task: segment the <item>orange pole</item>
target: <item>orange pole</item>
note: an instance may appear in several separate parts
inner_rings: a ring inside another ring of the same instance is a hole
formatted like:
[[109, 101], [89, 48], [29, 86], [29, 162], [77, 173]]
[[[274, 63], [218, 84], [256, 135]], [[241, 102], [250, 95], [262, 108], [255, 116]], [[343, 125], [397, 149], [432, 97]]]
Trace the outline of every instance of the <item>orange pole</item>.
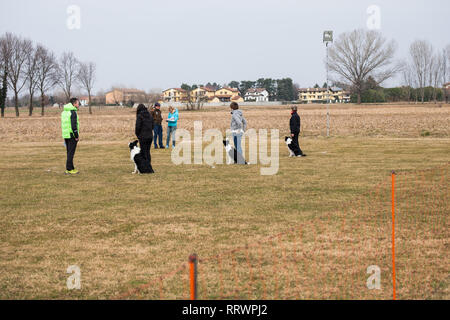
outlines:
[[190, 299], [192, 300], [196, 300], [197, 298], [197, 256], [195, 253], [189, 256], [190, 274]]
[[392, 177], [392, 270], [393, 290], [393, 300], [396, 300], [396, 286], [395, 265], [395, 173], [393, 170], [391, 175]]

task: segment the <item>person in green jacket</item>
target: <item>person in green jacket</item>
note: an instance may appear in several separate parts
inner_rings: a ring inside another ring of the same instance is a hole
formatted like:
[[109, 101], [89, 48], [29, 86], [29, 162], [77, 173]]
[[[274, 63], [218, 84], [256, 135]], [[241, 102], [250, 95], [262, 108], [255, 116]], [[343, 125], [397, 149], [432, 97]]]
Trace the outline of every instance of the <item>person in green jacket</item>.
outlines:
[[61, 114], [61, 120], [62, 136], [65, 142], [67, 154], [66, 169], [65, 174], [77, 174], [78, 170], [74, 168], [73, 161], [74, 156], [79, 138], [79, 121], [77, 111], [79, 107], [79, 102], [78, 98], [71, 98], [69, 103], [65, 105], [62, 113]]

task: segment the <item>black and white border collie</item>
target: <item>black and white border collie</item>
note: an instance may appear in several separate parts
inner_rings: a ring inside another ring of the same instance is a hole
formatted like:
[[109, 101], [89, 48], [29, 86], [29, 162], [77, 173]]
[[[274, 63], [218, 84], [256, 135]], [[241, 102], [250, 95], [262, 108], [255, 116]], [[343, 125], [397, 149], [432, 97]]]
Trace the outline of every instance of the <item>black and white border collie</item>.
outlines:
[[223, 143], [226, 151], [227, 159], [227, 164], [233, 164], [231, 163], [238, 164], [243, 164], [247, 165], [248, 164], [244, 158], [235, 148], [235, 147], [230, 144], [228, 139], [224, 140], [223, 139]]
[[286, 136], [285, 138], [285, 142], [288, 148], [289, 152], [289, 157], [295, 157], [295, 154], [293, 150], [292, 142], [292, 138]]
[[307, 155], [303, 154], [295, 155], [295, 153], [293, 149], [292, 141], [293, 141], [291, 137], [286, 136], [285, 138], [285, 142], [288, 148], [289, 152], [289, 157], [304, 157]]
[[141, 153], [141, 149], [137, 146], [138, 142], [138, 140], [129, 143], [130, 153], [130, 158], [132, 162], [134, 162], [135, 166], [135, 170], [132, 172], [133, 174], [137, 173], [144, 174], [150, 173], [154, 173], [154, 172], [151, 165], [147, 159], [146, 161]]

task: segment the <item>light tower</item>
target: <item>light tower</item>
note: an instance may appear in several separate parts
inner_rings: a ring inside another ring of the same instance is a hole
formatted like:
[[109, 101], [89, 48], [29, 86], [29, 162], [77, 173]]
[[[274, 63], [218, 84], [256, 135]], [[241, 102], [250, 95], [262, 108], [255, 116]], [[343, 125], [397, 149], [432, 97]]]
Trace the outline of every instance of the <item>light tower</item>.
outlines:
[[325, 43], [326, 47], [326, 87], [327, 107], [327, 137], [329, 137], [330, 125], [329, 104], [330, 104], [329, 93], [329, 71], [328, 50], [328, 45], [333, 42], [333, 31], [324, 31], [323, 36], [323, 42]]

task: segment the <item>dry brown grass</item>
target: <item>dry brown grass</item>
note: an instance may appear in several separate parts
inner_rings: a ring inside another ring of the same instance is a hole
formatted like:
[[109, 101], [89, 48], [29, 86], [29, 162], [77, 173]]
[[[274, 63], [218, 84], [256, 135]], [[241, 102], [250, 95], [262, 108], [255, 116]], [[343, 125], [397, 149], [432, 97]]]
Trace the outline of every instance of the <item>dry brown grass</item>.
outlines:
[[[325, 113], [322, 106], [302, 106], [303, 148], [310, 157], [302, 159], [290, 159], [284, 156], [286, 146], [280, 141], [280, 170], [276, 176], [259, 175], [260, 165], [240, 166], [172, 165], [168, 150], [152, 151], [153, 164], [157, 173], [150, 176], [133, 176], [126, 143], [133, 137], [134, 113], [128, 109], [95, 110], [92, 116], [80, 111], [82, 138], [75, 159], [81, 175], [69, 177], [63, 175], [65, 157], [60, 135], [58, 110], [49, 110], [48, 116], [16, 119], [10, 114], [0, 121], [0, 203], [1, 207], [0, 238], [0, 299], [36, 298], [113, 298], [147, 283], [133, 298], [166, 298], [187, 298], [186, 269], [180, 269], [190, 253], [195, 252], [200, 255], [200, 285], [202, 298], [339, 298], [389, 299], [391, 295], [389, 172], [393, 169], [406, 174], [398, 176], [398, 298], [449, 298], [448, 285], [448, 171], [442, 165], [449, 162], [449, 106], [349, 106], [332, 107], [332, 138], [325, 140]], [[288, 107], [243, 109], [252, 128], [280, 128], [282, 134], [287, 133]], [[204, 120], [203, 128], [217, 127], [225, 131], [229, 124], [229, 109], [219, 108], [197, 112], [181, 112], [180, 128], [192, 129], [193, 120]], [[366, 269], [369, 264], [378, 264], [382, 271], [382, 291], [370, 291], [365, 287]], [[82, 274], [82, 291], [66, 290], [67, 266], [80, 265]], [[438, 167], [430, 172], [415, 169]], [[423, 130], [429, 131], [429, 136], [421, 136]], [[157, 282], [165, 274], [164, 282]]]
[[[432, 104], [423, 105], [378, 105], [374, 106], [336, 105], [331, 105], [331, 135], [347, 137], [419, 137], [423, 136], [440, 137], [448, 137], [450, 133], [450, 105], [439, 106]], [[127, 108], [94, 108], [94, 114], [90, 116], [85, 108], [80, 111], [81, 129], [83, 140], [107, 141], [129, 139], [134, 135], [135, 110]], [[50, 107], [45, 117], [36, 115], [32, 117], [24, 116], [17, 118], [11, 113], [7, 113], [7, 117], [0, 122], [0, 136], [3, 141], [17, 141], [44, 142], [60, 140], [60, 126], [59, 109]], [[249, 127], [256, 128], [270, 128], [279, 129], [282, 134], [288, 131], [289, 106], [277, 106], [275, 107], [243, 107], [244, 114], [249, 122]], [[194, 120], [202, 120], [204, 129], [216, 128], [225, 131], [229, 126], [229, 109], [225, 107], [216, 107], [200, 111], [185, 111], [181, 110], [180, 127], [192, 130]], [[302, 105], [299, 112], [302, 120], [302, 130], [304, 136], [323, 136], [326, 132], [326, 111], [325, 106], [311, 105]]]

